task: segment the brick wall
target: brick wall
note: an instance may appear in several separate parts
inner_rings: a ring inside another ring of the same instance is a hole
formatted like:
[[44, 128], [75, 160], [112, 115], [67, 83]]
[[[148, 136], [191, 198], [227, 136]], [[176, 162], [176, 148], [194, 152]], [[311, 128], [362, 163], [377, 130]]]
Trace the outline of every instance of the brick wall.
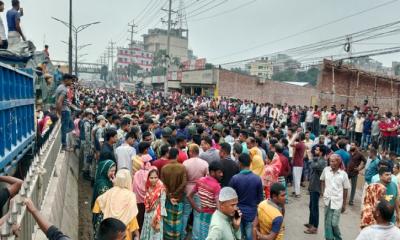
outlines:
[[270, 80], [266, 80], [264, 84], [260, 84], [258, 78], [221, 69], [219, 72], [218, 92], [220, 96], [251, 100], [261, 103], [266, 102], [281, 104], [286, 103], [290, 105], [310, 105], [314, 96], [315, 99], [318, 95], [318, 91], [314, 88], [310, 87], [302, 87], [290, 84]]
[[[381, 112], [388, 111], [398, 112], [400, 92], [399, 84], [394, 81], [397, 79], [393, 79], [393, 98], [392, 95], [392, 83], [390, 78], [382, 76], [375, 75], [345, 66], [340, 67], [337, 65], [334, 66], [335, 94], [333, 94], [333, 84], [332, 63], [329, 61], [325, 61], [321, 68], [322, 69], [320, 78], [317, 84], [317, 88], [319, 93], [319, 102], [321, 106], [325, 105], [329, 106], [333, 104], [339, 105], [343, 104], [348, 107], [359, 106], [363, 104], [364, 100], [368, 99], [370, 105], [377, 106], [380, 108]], [[357, 78], [359, 75], [358, 86], [357, 88]], [[376, 80], [376, 89], [375, 86], [375, 78]]]

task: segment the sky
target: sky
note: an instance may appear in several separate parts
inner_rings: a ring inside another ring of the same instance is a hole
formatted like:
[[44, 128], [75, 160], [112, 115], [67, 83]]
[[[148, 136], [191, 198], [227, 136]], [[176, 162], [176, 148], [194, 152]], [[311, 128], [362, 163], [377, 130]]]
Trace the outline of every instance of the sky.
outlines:
[[[391, 22], [399, 20], [400, 0], [255, 0], [182, 0], [185, 6], [189, 31], [189, 46], [198, 57], [205, 57], [210, 62], [218, 64], [255, 57], [347, 34]], [[128, 23], [135, 19], [138, 26], [138, 33], [134, 35], [135, 40], [140, 40], [149, 27], [167, 27], [161, 24], [160, 17], [166, 18], [166, 14], [160, 10], [162, 6], [167, 7], [167, 0], [73, 0], [73, 22], [75, 26], [97, 21], [102, 23], [90, 27], [83, 31], [79, 35], [78, 45], [93, 44], [82, 50], [79, 55], [88, 54], [79, 60], [83, 62], [96, 62], [103, 53], [111, 40], [117, 42], [117, 46], [125, 46], [128, 42]], [[68, 28], [50, 17], [54, 17], [68, 21], [69, 0], [21, 0], [21, 5], [24, 9], [24, 15], [21, 21], [23, 30], [28, 39], [33, 41], [39, 50], [47, 43], [50, 47], [50, 54], [52, 59], [61, 60], [67, 60], [67, 46], [61, 41], [68, 41]], [[400, 34], [389, 37], [373, 40], [365, 44], [353, 45], [353, 51], [359, 51], [396, 46], [395, 42], [400, 44]], [[387, 2], [389, 4], [358, 15], [287, 39], [276, 41], [283, 38], [373, 7]], [[391, 66], [391, 61], [400, 61], [400, 53], [373, 57], [382, 62], [387, 66]], [[335, 54], [344, 53], [341, 47], [325, 54]], [[173, 8], [178, 9], [180, 0], [173, 0]], [[10, 0], [3, 0], [6, 4], [6, 10], [10, 8]]]

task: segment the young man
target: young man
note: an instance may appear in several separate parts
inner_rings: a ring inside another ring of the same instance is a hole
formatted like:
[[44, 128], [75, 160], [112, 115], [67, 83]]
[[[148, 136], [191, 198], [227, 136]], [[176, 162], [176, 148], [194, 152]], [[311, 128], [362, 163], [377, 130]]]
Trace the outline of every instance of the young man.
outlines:
[[188, 159], [188, 156], [185, 149], [186, 149], [187, 145], [187, 141], [185, 137], [183, 136], [178, 136], [176, 139], [177, 143], [177, 147], [179, 151], [178, 158], [178, 162], [181, 163], [182, 163]]
[[232, 177], [238, 173], [240, 172], [239, 166], [231, 157], [231, 145], [228, 143], [222, 143], [221, 146], [221, 150], [219, 151], [220, 159], [222, 166], [223, 176], [221, 182], [221, 186], [223, 187], [228, 186], [230, 181]]
[[306, 146], [303, 141], [304, 141], [305, 136], [302, 132], [291, 146], [292, 147], [294, 152], [293, 157], [293, 173], [294, 189], [295, 197], [300, 197], [300, 189], [301, 179], [304, 161], [304, 155], [306, 150]]
[[[183, 217], [182, 221], [183, 225], [183, 231], [185, 234], [187, 223], [191, 214], [193, 209], [189, 198], [189, 194], [191, 194], [198, 180], [204, 177], [208, 174], [209, 164], [204, 160], [199, 157], [199, 146], [195, 144], [191, 144], [189, 147], [189, 153], [190, 159], [183, 162], [183, 166], [185, 167], [187, 175], [187, 184], [185, 188], [186, 198], [185, 196], [184, 202]], [[193, 228], [192, 237], [196, 240], [200, 233], [199, 230], [199, 226], [194, 225]], [[198, 219], [200, 211], [193, 211], [193, 217]], [[199, 195], [194, 195], [193, 197], [196, 204], [199, 204]]]
[[150, 155], [149, 157], [148, 153], [150, 147], [150, 143], [142, 141], [142, 142], [139, 143], [138, 148], [138, 152], [132, 159], [132, 177], [138, 171], [143, 168], [144, 163], [147, 162], [144, 158], [150, 158]]
[[[223, 174], [222, 169], [222, 165], [219, 161], [215, 161], [210, 163], [209, 168], [208, 166], [209, 175], [201, 178], [197, 181], [195, 186], [192, 190], [188, 197], [189, 201], [194, 210], [199, 213], [197, 216], [194, 216], [193, 229], [193, 234], [192, 239], [205, 240], [208, 234], [209, 227], [211, 220], [212, 215], [217, 208], [217, 202], [220, 190], [221, 190], [220, 182], [222, 178]], [[197, 204], [194, 199], [194, 194], [198, 195], [200, 204]]]
[[342, 239], [339, 227], [340, 214], [344, 212], [346, 208], [346, 204], [348, 192], [350, 185], [348, 177], [346, 172], [340, 169], [341, 164], [341, 160], [340, 156], [336, 154], [332, 154], [329, 158], [330, 166], [326, 167], [323, 171], [320, 178], [321, 182], [321, 190], [323, 194], [325, 209], [325, 238], [328, 240]]
[[[7, 49], [8, 47], [8, 42], [7, 38], [4, 24], [2, 19], [0, 16], [0, 49]], [[0, 1], [0, 11], [1, 13], [4, 12], [4, 2], [2, 1]]]
[[253, 234], [258, 237], [255, 239], [262, 240], [284, 240], [284, 225], [283, 221], [284, 219], [285, 193], [285, 188], [282, 184], [278, 183], [274, 183], [271, 187], [270, 192], [271, 200], [265, 200], [258, 205], [257, 216], [254, 225]]
[[376, 207], [373, 211], [373, 216], [376, 221], [376, 224], [367, 227], [362, 229], [356, 240], [365, 240], [386, 239], [400, 239], [400, 229], [390, 222], [394, 213], [394, 208], [389, 202], [382, 198], [378, 203]]
[[170, 162], [162, 168], [160, 180], [165, 184], [167, 195], [165, 206], [168, 213], [168, 217], [164, 217], [164, 239], [169, 240], [169, 239], [173, 240], [180, 239], [183, 231], [182, 226], [183, 226], [182, 222], [183, 202], [184, 192], [187, 181], [187, 175], [185, 167], [181, 164], [177, 162], [177, 159], [179, 151], [175, 148], [171, 148], [169, 151], [169, 158]]
[[68, 87], [72, 85], [73, 77], [72, 75], [68, 74], [64, 74], [63, 76], [62, 83], [57, 88], [55, 92], [56, 104], [56, 110], [58, 115], [61, 116], [61, 136], [62, 150], [66, 150], [67, 145], [66, 138], [67, 133], [70, 131], [71, 114], [70, 104], [67, 98]]
[[242, 239], [241, 230], [240, 232], [241, 220], [242, 216], [240, 211], [237, 206], [238, 202], [238, 198], [237, 194], [233, 188], [229, 187], [225, 187], [220, 190], [218, 201], [218, 210], [215, 211], [211, 219], [207, 240], [223, 240]]
[[308, 224], [304, 225], [308, 228], [304, 232], [307, 234], [316, 234], [318, 229], [319, 223], [319, 201], [321, 190], [321, 184], [320, 177], [323, 171], [327, 164], [325, 158], [326, 153], [323, 147], [317, 146], [315, 150], [314, 158], [310, 163], [311, 172], [310, 177], [310, 181], [308, 189], [310, 193], [310, 197], [309, 210], [310, 212]]
[[82, 128], [80, 129], [81, 133], [81, 136], [83, 133], [83, 138], [81, 138], [81, 145], [83, 148], [83, 157], [84, 159], [83, 164], [84, 162], [83, 169], [83, 176], [85, 179], [90, 181], [93, 180], [95, 173], [92, 168], [95, 168], [95, 164], [93, 151], [92, 146], [92, 127], [93, 119], [95, 114], [92, 108], [87, 108], [84, 113], [84, 117], [81, 124]]
[[396, 214], [396, 219], [394, 215], [394, 213], [391, 218], [391, 222], [394, 224], [399, 221], [395, 221], [399, 219], [399, 205], [398, 192], [398, 188], [396, 184], [391, 181], [392, 177], [392, 173], [388, 167], [384, 166], [379, 169], [380, 183], [383, 184], [386, 188], [386, 194], [384, 197], [395, 210]]
[[8, 187], [4, 187], [0, 189], [0, 209], [2, 209], [5, 204], [6, 204], [8, 200], [12, 198], [16, 195], [17, 195], [23, 183], [23, 181], [19, 179], [9, 176], [0, 176], [0, 182], [3, 182], [9, 184], [9, 186]]
[[12, 9], [9, 10], [6, 15], [8, 26], [8, 31], [9, 45], [10, 47], [21, 42], [21, 37], [23, 41], [26, 41], [24, 34], [23, 34], [21, 26], [20, 27], [21, 18], [23, 15], [23, 10], [24, 9], [20, 8], [20, 4], [19, 0], [12, 0]]
[[256, 216], [257, 206], [263, 199], [263, 188], [261, 178], [253, 173], [250, 169], [250, 157], [247, 153], [242, 153], [239, 157], [239, 163], [241, 172], [232, 177], [229, 186], [236, 190], [237, 195], [238, 193], [239, 202], [238, 206], [243, 214], [241, 225], [241, 230], [245, 240], [253, 240], [252, 232], [254, 219]]
[[130, 132], [125, 135], [125, 141], [123, 144], [116, 148], [115, 153], [117, 160], [117, 166], [118, 170], [125, 168], [131, 170], [132, 168], [132, 160], [136, 154], [136, 150], [133, 146], [135, 139], [135, 134], [134, 132]]
[[198, 156], [202, 159], [210, 163], [213, 161], [218, 161], [219, 159], [219, 151], [212, 147], [212, 140], [210, 137], [206, 136], [201, 140], [201, 147], [203, 150], [203, 152]]
[[359, 153], [358, 146], [355, 144], [353, 142], [350, 148], [351, 159], [347, 169], [347, 173], [349, 178], [350, 178], [351, 184], [351, 192], [350, 196], [349, 205], [352, 206], [354, 205], [354, 199], [356, 191], [357, 185], [357, 181], [359, 173], [363, 170], [366, 164], [366, 160], [364, 156], [360, 151]]
[[160, 148], [159, 146], [159, 152], [160, 158], [155, 161], [154, 160], [151, 164], [157, 168], [160, 174], [162, 168], [167, 164], [169, 163], [168, 157], [168, 153], [170, 146], [169, 144], [164, 144], [163, 146], [162, 144]]
[[117, 134], [116, 130], [112, 129], [108, 129], [105, 134], [105, 141], [101, 149], [99, 158], [99, 162], [102, 161], [107, 160], [111, 160], [117, 163], [116, 158], [114, 152], [113, 146], [117, 141]]
[[113, 218], [107, 218], [102, 221], [99, 227], [98, 233], [97, 236], [97, 240], [122, 240], [126, 239], [126, 226], [124, 223], [117, 219]]

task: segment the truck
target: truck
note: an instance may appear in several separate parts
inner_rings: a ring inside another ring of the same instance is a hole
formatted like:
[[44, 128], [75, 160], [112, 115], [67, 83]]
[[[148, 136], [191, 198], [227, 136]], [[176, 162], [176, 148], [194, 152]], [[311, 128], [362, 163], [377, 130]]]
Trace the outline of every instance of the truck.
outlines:
[[12, 174], [19, 162], [25, 155], [29, 151], [34, 151], [36, 135], [35, 116], [35, 83], [33, 75], [13, 67], [4, 63], [0, 62], [0, 175], [5, 174]]

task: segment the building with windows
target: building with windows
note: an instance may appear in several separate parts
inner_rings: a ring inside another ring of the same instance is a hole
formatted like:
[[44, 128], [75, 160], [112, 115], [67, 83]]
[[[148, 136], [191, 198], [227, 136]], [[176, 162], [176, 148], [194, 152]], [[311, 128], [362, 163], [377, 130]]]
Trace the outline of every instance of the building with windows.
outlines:
[[117, 69], [128, 69], [129, 64], [136, 64], [145, 72], [150, 72], [152, 68], [153, 57], [153, 53], [148, 51], [144, 50], [144, 46], [143, 43], [142, 43], [136, 42], [138, 43], [132, 44], [127, 48], [118, 48], [117, 53], [117, 59], [116, 66], [117, 64]]
[[[171, 58], [178, 57], [181, 62], [188, 60], [189, 56], [188, 41], [187, 30], [179, 29], [171, 29], [170, 46], [170, 52]], [[155, 28], [157, 29], [149, 29], [147, 34], [143, 34], [144, 48], [145, 50], [154, 53], [160, 50], [167, 50], [167, 39], [168, 37], [167, 30], [161, 29]]]
[[248, 64], [247, 67], [250, 73], [250, 75], [255, 76], [256, 76], [261, 79], [265, 80], [269, 80], [272, 79], [273, 71], [273, 65], [271, 61], [270, 62], [268, 58], [262, 58], [259, 60], [257, 60]]

